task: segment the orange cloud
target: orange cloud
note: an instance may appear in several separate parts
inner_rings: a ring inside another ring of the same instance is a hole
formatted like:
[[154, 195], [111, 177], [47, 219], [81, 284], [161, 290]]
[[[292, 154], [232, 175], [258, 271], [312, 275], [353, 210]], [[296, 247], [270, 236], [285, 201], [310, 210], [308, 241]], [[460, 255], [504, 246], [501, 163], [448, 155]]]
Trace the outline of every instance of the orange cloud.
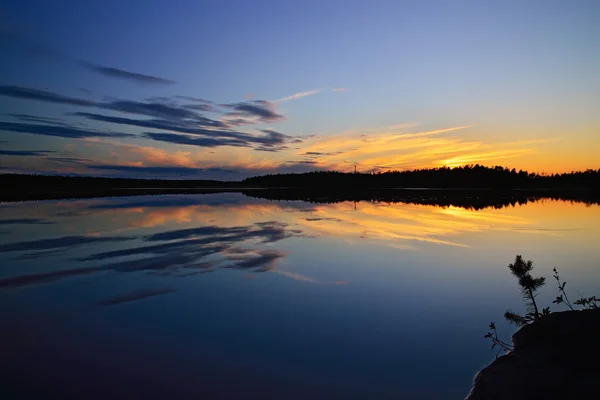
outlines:
[[515, 159], [527, 157], [539, 150], [543, 144], [552, 142], [561, 138], [552, 138], [499, 143], [488, 143], [477, 140], [470, 140], [460, 137], [457, 133], [474, 127], [474, 125], [468, 125], [415, 132], [403, 132], [417, 125], [416, 123], [394, 125], [377, 130], [356, 131], [334, 136], [323, 136], [307, 140], [306, 144], [297, 150], [296, 157], [310, 152], [317, 167], [349, 171], [356, 165], [364, 172], [447, 166], [452, 167], [476, 163], [496, 165], [507, 159]]
[[142, 162], [146, 164], [164, 166], [172, 166], [193, 167], [197, 164], [192, 160], [190, 151], [180, 151], [170, 152], [163, 149], [153, 147], [129, 146], [129, 152], [139, 155], [143, 158]]

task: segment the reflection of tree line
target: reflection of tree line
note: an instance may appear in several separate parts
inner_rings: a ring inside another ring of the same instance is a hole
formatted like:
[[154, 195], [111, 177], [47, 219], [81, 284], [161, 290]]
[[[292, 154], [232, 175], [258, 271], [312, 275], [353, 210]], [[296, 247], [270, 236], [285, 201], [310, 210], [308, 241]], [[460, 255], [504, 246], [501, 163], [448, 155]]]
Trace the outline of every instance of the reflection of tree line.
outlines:
[[[17, 201], [22, 200], [119, 196], [177, 193], [203, 193], [225, 191], [240, 191], [251, 196], [276, 199], [303, 200], [318, 202], [334, 202], [352, 200], [396, 201], [422, 204], [453, 205], [471, 208], [500, 207], [545, 198], [552, 198], [598, 204], [600, 181], [600, 170], [591, 170], [561, 174], [543, 175], [497, 167], [492, 168], [477, 165], [452, 168], [441, 168], [379, 173], [346, 173], [331, 171], [320, 171], [298, 174], [280, 174], [259, 176], [245, 179], [239, 182], [230, 182], [199, 180], [175, 180], [139, 179], [0, 174], [0, 186], [10, 189], [0, 192], [0, 201]], [[418, 195], [391, 191], [399, 188], [421, 188], [454, 189], [454, 193]], [[482, 189], [493, 190], [493, 193], [481, 192]]]
[[239, 186], [240, 182], [228, 182], [205, 180], [171, 180], [149, 179], [113, 178], [74, 176], [56, 176], [12, 174], [0, 174], [0, 187], [7, 188], [0, 192], [0, 201], [18, 201], [52, 199], [77, 198], [110, 197], [176, 193], [210, 193], [222, 191], [228, 191], [235, 186]]
[[302, 201], [313, 203], [336, 203], [349, 201], [358, 202], [363, 201], [372, 202], [401, 203], [419, 205], [430, 205], [444, 207], [452, 206], [475, 210], [490, 208], [500, 209], [504, 207], [521, 205], [546, 199], [585, 203], [589, 205], [600, 205], [600, 195], [587, 191], [549, 191], [539, 192], [513, 191], [453, 190], [406, 190], [382, 189], [367, 191], [348, 191], [336, 193], [331, 191], [323, 191], [316, 189], [265, 189], [263, 190], [247, 190], [242, 192], [245, 196], [274, 200]]

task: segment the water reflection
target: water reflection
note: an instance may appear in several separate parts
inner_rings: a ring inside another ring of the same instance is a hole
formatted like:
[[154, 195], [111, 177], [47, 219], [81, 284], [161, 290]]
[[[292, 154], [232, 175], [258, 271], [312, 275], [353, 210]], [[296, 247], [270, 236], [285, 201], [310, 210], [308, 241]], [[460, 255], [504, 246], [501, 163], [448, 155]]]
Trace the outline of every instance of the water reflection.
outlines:
[[[17, 242], [0, 245], [0, 253], [25, 252], [18, 257], [22, 259], [31, 259], [52, 256], [79, 246], [103, 243], [137, 240], [144, 243], [122, 249], [98, 252], [77, 259], [79, 265], [84, 265], [90, 261], [112, 260], [95, 267], [86, 267], [13, 277], [0, 279], [0, 287], [9, 286], [20, 286], [46, 282], [66, 277], [103, 271], [125, 272], [146, 271], [175, 275], [183, 274], [187, 276], [221, 267], [258, 272], [263, 272], [275, 269], [277, 261], [286, 255], [281, 251], [240, 246], [252, 242], [260, 244], [273, 243], [293, 236], [305, 236], [301, 230], [288, 228], [287, 224], [274, 221], [266, 221], [247, 226], [223, 227], [209, 225], [201, 227], [165, 231], [140, 237], [132, 236], [72, 236]], [[124, 260], [121, 258], [133, 256], [136, 258]], [[220, 258], [210, 258], [218, 254]]]
[[[199, 384], [224, 397], [235, 397], [227, 387], [240, 385], [242, 371], [270, 371], [268, 383], [264, 376], [252, 375], [246, 398], [267, 392], [284, 399], [290, 390], [309, 398], [313, 389], [347, 398], [459, 398], [467, 393], [474, 373], [493, 358], [481, 338], [490, 319], [520, 305], [513, 279], [504, 269], [517, 252], [535, 261], [541, 275], [557, 265], [579, 293], [593, 295], [600, 289], [599, 206], [550, 200], [530, 202], [523, 206], [484, 209], [403, 203], [369, 202], [308, 203], [297, 201], [272, 201], [233, 194], [210, 195], [141, 197], [47, 202], [0, 204], [0, 263], [0, 308], [10, 329], [21, 329], [43, 344], [48, 331], [57, 332], [42, 350], [71, 348], [70, 338], [82, 335], [77, 348], [91, 362], [102, 356], [96, 348], [106, 348], [106, 337], [122, 348], [136, 347], [138, 355], [125, 362], [112, 353], [130, 372], [149, 361], [156, 365], [156, 380], [164, 383], [167, 391], [194, 393]], [[39, 348], [23, 344], [23, 352], [13, 352], [19, 363], [21, 376], [32, 376], [28, 365], [37, 365]], [[540, 302], [550, 304], [556, 295], [550, 288], [540, 294]], [[211, 386], [219, 376], [231, 379], [236, 385]], [[184, 371], [195, 378], [170, 387]], [[441, 334], [452, 346], [436, 349]], [[203, 379], [218, 366], [219, 373]], [[118, 374], [103, 370], [116, 380]]]
[[600, 197], [596, 191], [590, 190], [488, 190], [466, 189], [411, 189], [407, 188], [363, 190], [356, 192], [351, 191], [339, 193], [320, 189], [302, 188], [298, 189], [277, 189], [243, 190], [244, 195], [254, 198], [261, 198], [273, 200], [295, 200], [313, 203], [328, 204], [353, 201], [395, 203], [419, 205], [432, 205], [442, 207], [459, 207], [472, 210], [480, 210], [488, 208], [501, 209], [507, 207], [513, 207], [543, 200], [553, 200], [591, 205], [600, 205]]

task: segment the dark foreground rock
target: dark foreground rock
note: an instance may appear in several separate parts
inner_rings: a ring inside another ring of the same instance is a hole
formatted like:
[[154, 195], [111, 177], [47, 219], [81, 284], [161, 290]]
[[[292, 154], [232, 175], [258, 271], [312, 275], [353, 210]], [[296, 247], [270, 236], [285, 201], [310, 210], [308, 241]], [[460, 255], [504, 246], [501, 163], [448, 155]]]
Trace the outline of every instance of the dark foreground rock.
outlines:
[[600, 399], [600, 310], [586, 310], [554, 313], [533, 324], [525, 326], [513, 335], [514, 350], [508, 354], [497, 359], [477, 374], [474, 379], [474, 386], [466, 400], [525, 399], [576, 399], [580, 400]]

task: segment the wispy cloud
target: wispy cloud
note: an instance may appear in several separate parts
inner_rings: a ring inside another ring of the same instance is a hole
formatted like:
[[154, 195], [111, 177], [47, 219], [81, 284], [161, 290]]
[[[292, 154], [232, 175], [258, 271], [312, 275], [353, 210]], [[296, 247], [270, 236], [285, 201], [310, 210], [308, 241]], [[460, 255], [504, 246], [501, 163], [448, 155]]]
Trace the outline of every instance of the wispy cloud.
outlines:
[[48, 154], [54, 153], [53, 151], [43, 150], [4, 150], [0, 149], [0, 156], [44, 156]]
[[11, 41], [19, 46], [26, 51], [38, 57], [59, 61], [68, 64], [74, 64], [104, 76], [118, 79], [127, 80], [141, 84], [162, 85], [168, 85], [177, 83], [171, 80], [154, 76], [101, 65], [85, 61], [78, 61], [33, 39], [27, 37], [19, 30], [11, 26], [4, 24], [0, 24], [0, 38]]
[[140, 174], [149, 174], [159, 176], [186, 176], [201, 175], [205, 173], [232, 174], [237, 174], [239, 171], [222, 168], [195, 168], [171, 166], [172, 167], [166, 166], [163, 167], [159, 166], [139, 166], [117, 165], [88, 165], [87, 168], [92, 169], [106, 171], [113, 171]]
[[539, 140], [492, 144], [481, 141], [467, 140], [453, 133], [475, 127], [471, 125], [467, 125], [416, 132], [400, 132], [417, 125], [415, 123], [394, 125], [375, 130], [359, 131], [346, 134], [307, 139], [306, 146], [301, 146], [296, 155], [301, 156], [309, 156], [318, 161], [315, 165], [322, 168], [330, 168], [347, 171], [351, 170], [355, 163], [363, 172], [380, 171], [396, 169], [422, 168], [438, 166], [448, 166], [452, 167], [474, 163], [491, 164], [500, 163], [504, 160], [526, 156], [536, 151], [540, 145], [557, 139], [551, 138]]
[[0, 130], [15, 132], [57, 137], [82, 139], [85, 138], [120, 138], [135, 137], [136, 135], [125, 133], [101, 131], [79, 129], [74, 127], [60, 126], [37, 124], [31, 124], [4, 122], [0, 122]]
[[288, 101], [298, 99], [304, 97], [310, 96], [318, 93], [322, 90], [320, 89], [313, 89], [315, 90], [311, 90], [295, 93], [291, 95], [275, 100], [271, 102], [278, 103], [286, 102]]
[[65, 96], [47, 91], [35, 89], [16, 86], [0, 86], [0, 96], [2, 96], [32, 100], [43, 101], [53, 103], [80, 106], [93, 106], [97, 104], [93, 101]]
[[98, 73], [105, 76], [127, 80], [138, 83], [145, 84], [171, 85], [176, 83], [175, 81], [141, 73], [132, 72], [112, 67], [103, 66], [86, 62], [81, 62], [82, 66], [87, 69]]
[[[67, 115], [82, 117], [91, 120], [157, 130], [162, 132], [148, 131], [137, 135], [126, 133], [103, 132], [71, 126], [62, 120], [49, 119], [23, 114], [12, 114], [13, 118], [27, 122], [42, 122], [38, 124], [29, 124], [9, 122], [0, 122], [0, 128], [8, 131], [69, 138], [128, 137], [138, 137], [175, 144], [202, 147], [218, 147], [222, 146], [241, 147], [250, 147], [260, 151], [275, 152], [287, 149], [286, 143], [299, 140], [270, 129], [262, 129], [260, 133], [237, 130], [232, 127], [242, 124], [273, 123], [284, 119], [283, 115], [277, 112], [274, 104], [263, 100], [230, 104], [221, 106], [232, 110], [222, 115], [220, 120], [208, 118], [197, 112], [199, 108], [212, 107], [211, 102], [201, 99], [178, 96], [196, 104], [181, 104], [172, 98], [156, 97], [141, 101], [114, 99], [97, 102], [36, 89], [13, 86], [0, 86], [0, 96], [108, 110], [138, 116], [131, 118], [86, 112], [71, 113]], [[151, 119], [139, 119], [141, 115]]]
[[245, 123], [271, 123], [281, 121], [285, 118], [283, 115], [278, 113], [275, 108], [275, 103], [263, 100], [254, 100], [256, 101], [234, 103], [225, 105], [224, 106], [234, 110], [224, 115], [229, 120], [233, 119], [238, 122]]
[[340, 87], [336, 88], [333, 88], [332, 91], [335, 92], [345, 92], [349, 90], [348, 88]]

